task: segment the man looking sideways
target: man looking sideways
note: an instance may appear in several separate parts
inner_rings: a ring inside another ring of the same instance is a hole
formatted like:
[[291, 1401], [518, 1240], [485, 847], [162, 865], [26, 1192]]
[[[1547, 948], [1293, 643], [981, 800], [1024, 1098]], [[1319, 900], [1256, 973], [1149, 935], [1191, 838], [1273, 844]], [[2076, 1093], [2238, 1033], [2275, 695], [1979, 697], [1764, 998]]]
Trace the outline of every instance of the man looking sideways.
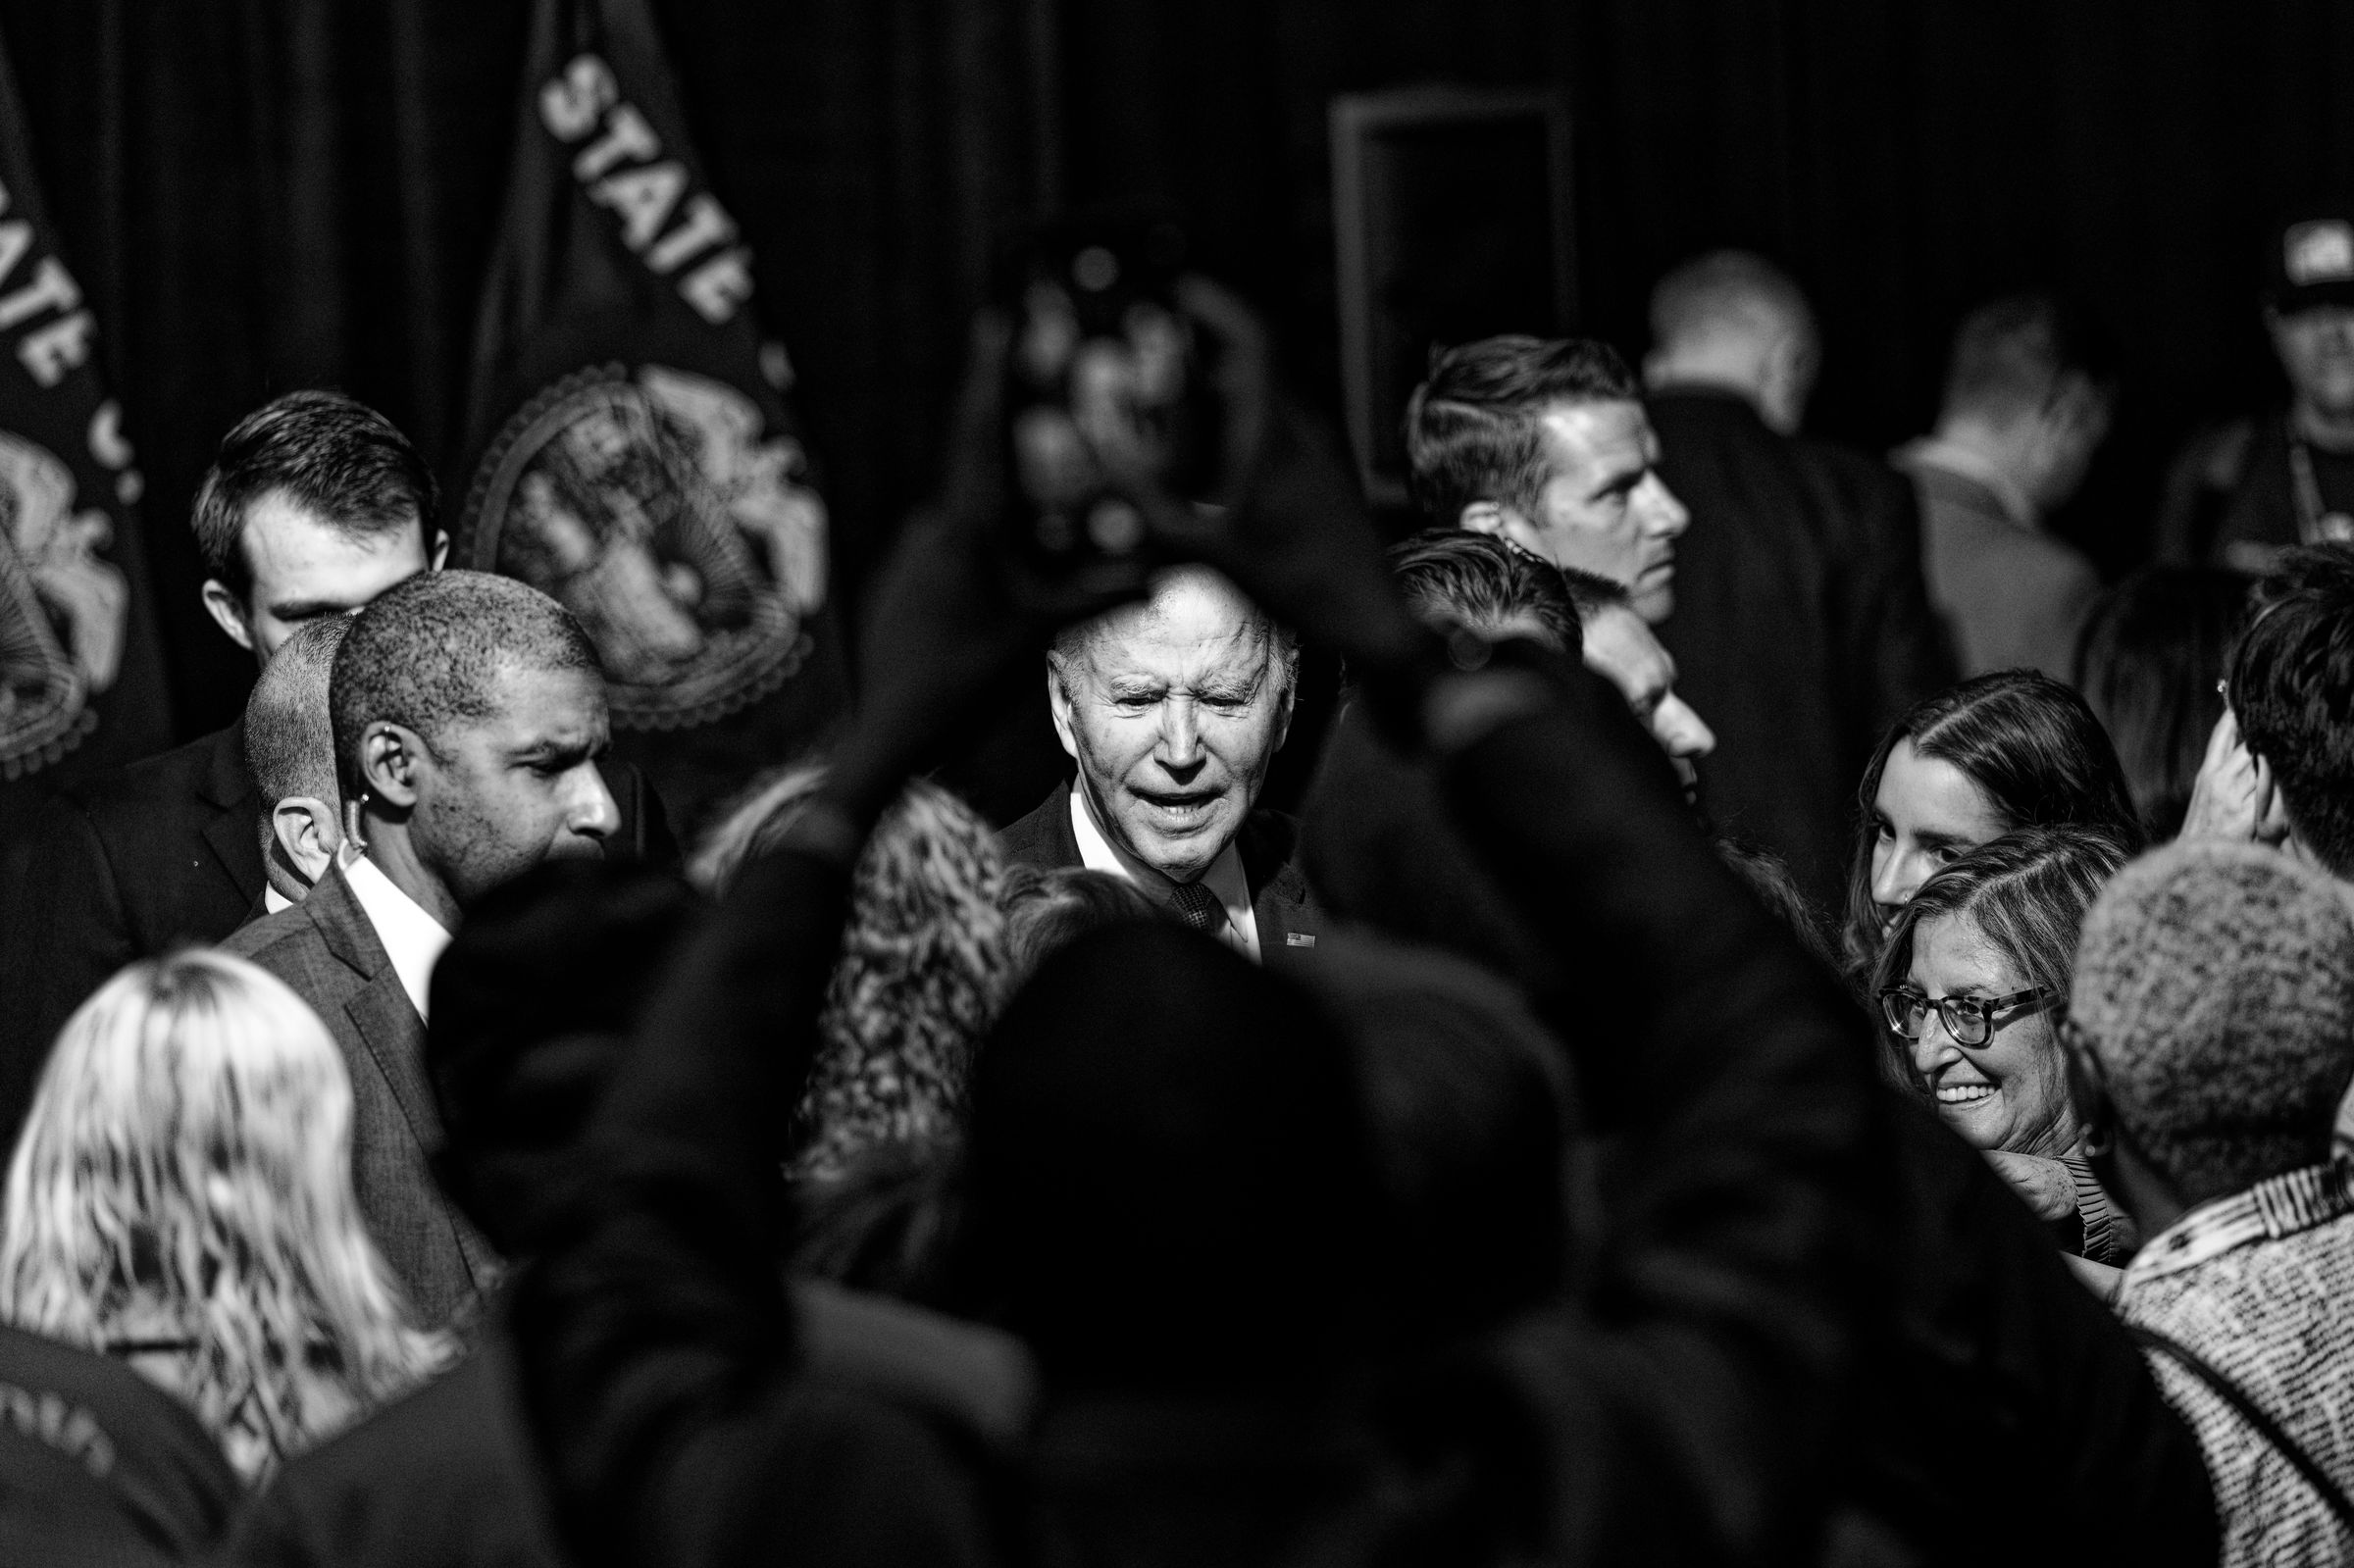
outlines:
[[548, 858], [600, 855], [620, 817], [596, 765], [610, 738], [601, 670], [584, 632], [556, 601], [514, 580], [469, 571], [418, 575], [385, 592], [357, 617], [333, 659], [330, 710], [349, 847], [300, 903], [238, 930], [223, 946], [276, 973], [321, 1017], [339, 1046], [353, 1086], [352, 1155], [356, 1193], [375, 1239], [431, 1322], [452, 1321], [488, 1283], [489, 1252], [438, 1190], [426, 1159], [440, 1131], [422, 1061], [431, 974], [469, 901]]
[[1642, 620], [1658, 626], [1672, 613], [1675, 542], [1690, 517], [1659, 476], [1660, 446], [1643, 406], [1641, 386], [1612, 349], [1596, 341], [1509, 335], [1479, 340], [1434, 354], [1429, 377], [1408, 400], [1407, 435], [1414, 496], [1432, 524], [1487, 533], [1561, 568], [1582, 571], [1623, 585]]
[[1077, 776], [1002, 835], [1009, 859], [1046, 869], [1083, 866], [1128, 879], [1192, 926], [1257, 960], [1315, 945], [1305, 884], [1290, 864], [1296, 829], [1288, 817], [1254, 809], [1269, 764], [1286, 736], [1292, 713], [1296, 651], [1290, 637], [1215, 573], [1192, 567], [1164, 575], [1148, 600], [1065, 631], [1049, 654], [1048, 694], [1057, 734]]

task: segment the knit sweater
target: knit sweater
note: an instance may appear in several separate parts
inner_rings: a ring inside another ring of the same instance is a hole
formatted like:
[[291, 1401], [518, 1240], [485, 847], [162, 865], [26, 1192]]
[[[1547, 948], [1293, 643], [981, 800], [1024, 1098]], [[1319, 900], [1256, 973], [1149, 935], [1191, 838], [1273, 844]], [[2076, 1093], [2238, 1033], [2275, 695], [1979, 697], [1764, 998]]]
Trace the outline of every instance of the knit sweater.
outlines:
[[[2340, 1487], [2354, 1492], [2354, 1165], [2322, 1165], [2291, 1172], [2191, 1211], [2143, 1248], [2124, 1275], [2116, 1306], [2126, 1323], [2152, 1328], [2203, 1357], [2255, 1400]], [[2152, 1350], [2150, 1360], [2166, 1397], [2195, 1429], [2204, 1452], [2224, 1529], [2226, 1566], [2337, 1564], [2354, 1559], [2354, 1542], [2309, 1484], [2214, 1391], [2168, 1354]]]

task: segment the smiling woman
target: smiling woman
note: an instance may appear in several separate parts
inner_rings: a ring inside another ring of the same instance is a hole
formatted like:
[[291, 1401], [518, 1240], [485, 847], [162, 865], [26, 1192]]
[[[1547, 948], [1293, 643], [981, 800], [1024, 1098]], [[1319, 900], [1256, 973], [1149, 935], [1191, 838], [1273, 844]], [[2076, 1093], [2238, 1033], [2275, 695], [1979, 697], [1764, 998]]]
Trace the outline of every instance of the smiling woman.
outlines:
[[2128, 857], [2126, 840], [2107, 830], [2062, 827], [2020, 830], [1966, 852], [1926, 881], [1898, 913], [1875, 969], [1873, 987], [1883, 1023], [1889, 1074], [1907, 1087], [1931, 1098], [1942, 1121], [1985, 1153], [2043, 1219], [2057, 1225], [2071, 1250], [2103, 1262], [2114, 1249], [2111, 1207], [2078, 1155], [2080, 1133], [2053, 1020], [2068, 995], [2078, 934], [2099, 889]]

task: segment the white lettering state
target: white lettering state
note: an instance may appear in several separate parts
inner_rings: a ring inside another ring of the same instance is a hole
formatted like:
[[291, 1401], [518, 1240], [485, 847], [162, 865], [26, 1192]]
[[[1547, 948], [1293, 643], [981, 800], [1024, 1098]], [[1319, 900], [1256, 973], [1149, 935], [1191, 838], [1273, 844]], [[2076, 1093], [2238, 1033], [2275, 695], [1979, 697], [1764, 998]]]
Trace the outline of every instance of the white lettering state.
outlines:
[[0, 223], [0, 281], [4, 281], [31, 247], [33, 237], [30, 225], [25, 221], [13, 220]]
[[88, 310], [77, 311], [28, 335], [19, 344], [18, 356], [37, 384], [45, 388], [55, 386], [68, 372], [82, 365], [88, 358], [93, 319]]
[[77, 286], [60, 262], [53, 257], [43, 259], [36, 271], [33, 283], [0, 298], [0, 331], [12, 329], [47, 307], [69, 312], [78, 305], [81, 297]]
[[538, 100], [543, 123], [560, 141], [574, 142], [593, 129], [600, 116], [618, 99], [618, 86], [607, 64], [594, 54], [583, 54], [568, 63], [560, 78], [543, 83]]
[[590, 199], [617, 212], [623, 220], [625, 241], [633, 251], [642, 251], [657, 236], [688, 186], [688, 177], [681, 164], [667, 161], [645, 165], [614, 175], [589, 187]]
[[658, 274], [668, 274], [691, 256], [711, 246], [733, 240], [737, 231], [734, 222], [714, 198], [706, 194], [698, 194], [687, 202], [687, 218], [647, 253], [647, 264]]
[[727, 323], [753, 294], [753, 282], [749, 270], [750, 250], [740, 245], [705, 262], [680, 281], [679, 292], [705, 320], [715, 326]]
[[650, 161], [662, 151], [659, 137], [636, 108], [625, 103], [613, 109], [607, 120], [604, 135], [582, 152], [573, 165], [576, 178], [586, 182], [599, 177], [608, 172], [626, 156], [636, 161]]

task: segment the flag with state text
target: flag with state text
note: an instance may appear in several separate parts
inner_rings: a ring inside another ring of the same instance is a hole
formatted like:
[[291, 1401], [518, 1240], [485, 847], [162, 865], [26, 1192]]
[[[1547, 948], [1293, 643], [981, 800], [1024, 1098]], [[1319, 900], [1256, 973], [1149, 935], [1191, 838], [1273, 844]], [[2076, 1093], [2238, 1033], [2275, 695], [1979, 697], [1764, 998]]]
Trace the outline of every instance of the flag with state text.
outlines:
[[453, 496], [461, 498], [452, 563], [505, 573], [547, 590], [578, 617], [603, 661], [619, 755], [640, 764], [686, 826], [759, 766], [793, 755], [844, 709], [846, 685], [828, 597], [828, 515], [785, 393], [791, 378], [786, 351], [755, 325], [752, 256], [694, 154], [645, 0], [537, 0], [501, 229], [480, 308]]
[[96, 320], [66, 261], [42, 201], [12, 76], [0, 57], [0, 827], [14, 820], [35, 791], [66, 778], [129, 761], [163, 748], [171, 739], [163, 667], [136, 506], [142, 485], [118, 404], [106, 394], [96, 363]]

